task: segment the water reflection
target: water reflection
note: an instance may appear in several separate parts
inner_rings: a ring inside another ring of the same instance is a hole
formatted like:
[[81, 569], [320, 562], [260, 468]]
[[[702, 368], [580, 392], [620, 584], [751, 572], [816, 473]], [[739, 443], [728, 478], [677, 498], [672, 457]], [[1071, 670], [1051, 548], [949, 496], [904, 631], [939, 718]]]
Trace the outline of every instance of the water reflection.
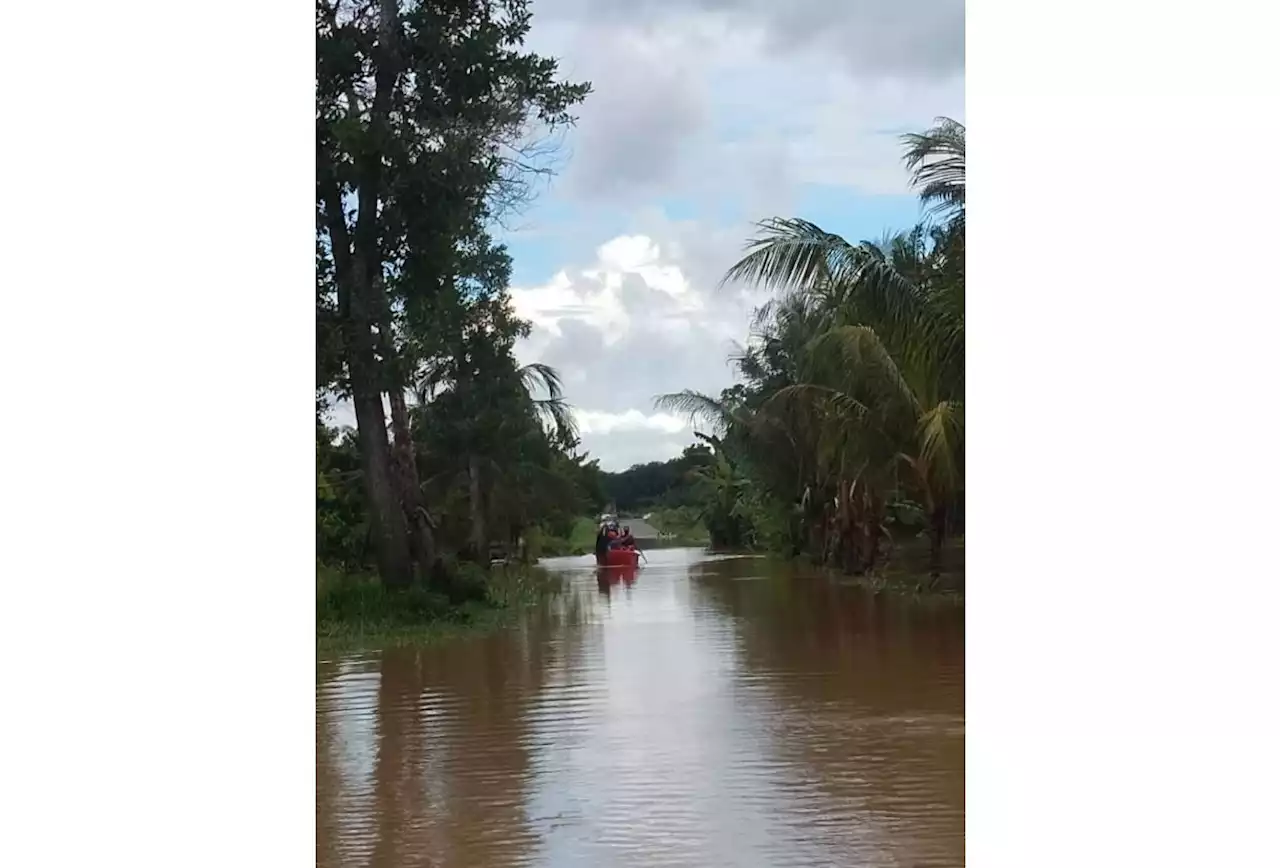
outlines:
[[759, 559], [707, 558], [694, 550], [652, 551], [641, 570], [597, 570], [591, 558], [553, 562], [570, 577], [566, 595], [514, 632], [424, 648], [324, 662], [317, 683], [317, 858], [319, 866], [838, 865], [898, 866], [963, 865], [963, 624], [960, 612], [893, 604], [820, 579], [776, 572]]
[[611, 596], [614, 589], [620, 586], [627, 588], [633, 587], [639, 576], [640, 567], [601, 567], [597, 566], [596, 571], [596, 578], [598, 591], [607, 597]]
[[910, 865], [961, 864], [963, 845], [963, 615], [959, 609], [896, 604], [854, 589], [801, 576], [761, 575], [760, 565], [738, 560], [695, 568], [696, 586], [707, 607], [736, 620], [744, 664], [735, 675], [740, 694], [760, 697], [761, 713], [779, 736], [767, 742], [780, 761], [800, 772], [809, 785], [794, 809], [811, 812], [815, 819], [807, 845], [816, 859], [834, 852], [854, 854], [862, 864]]

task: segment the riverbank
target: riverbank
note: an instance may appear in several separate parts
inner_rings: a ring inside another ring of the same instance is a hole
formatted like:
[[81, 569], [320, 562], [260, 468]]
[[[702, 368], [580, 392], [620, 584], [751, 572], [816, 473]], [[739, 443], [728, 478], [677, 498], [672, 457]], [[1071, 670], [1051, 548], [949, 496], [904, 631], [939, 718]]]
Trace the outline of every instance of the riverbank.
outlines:
[[568, 537], [557, 536], [537, 527], [530, 529], [527, 536], [530, 554], [533, 558], [583, 555], [594, 551], [597, 524], [594, 519], [587, 517], [578, 517]]
[[317, 649], [324, 651], [390, 647], [420, 644], [501, 628], [515, 622], [523, 611], [561, 590], [563, 579], [535, 566], [511, 565], [495, 567], [487, 574], [478, 568], [462, 566], [458, 571], [453, 598], [422, 588], [387, 590], [371, 575], [345, 572], [322, 566], [317, 566], [316, 631]]
[[[674, 509], [658, 509], [648, 514], [647, 520], [625, 515], [619, 517], [619, 524], [634, 523], [638, 525], [648, 525], [652, 530], [646, 533], [642, 526], [636, 534], [644, 545], [657, 542], [664, 546], [706, 546], [709, 542], [709, 534], [696, 517], [696, 512], [687, 508]], [[585, 555], [594, 551], [598, 522], [596, 518], [583, 516], [577, 519], [567, 537], [556, 536], [539, 527], [530, 528], [526, 536], [531, 558], [575, 556]]]
[[710, 534], [700, 518], [698, 510], [688, 507], [658, 508], [648, 513], [647, 522], [662, 535], [662, 542], [668, 545], [705, 546], [710, 543]]
[[857, 576], [847, 574], [830, 565], [816, 566], [806, 556], [788, 557], [784, 554], [765, 550], [751, 551], [709, 550], [720, 555], [751, 554], [763, 557], [783, 568], [810, 574], [818, 574], [837, 584], [861, 588], [874, 595], [884, 595], [930, 604], [963, 605], [965, 600], [964, 585], [965, 564], [964, 555], [964, 538], [948, 540], [943, 549], [943, 572], [935, 581], [929, 574], [929, 548], [927, 540], [898, 541], [887, 562], [868, 574]]
[[897, 542], [886, 563], [865, 577], [846, 577], [846, 581], [851, 581], [875, 593], [887, 593], [929, 602], [964, 604], [965, 555], [964, 537], [947, 540], [942, 549], [942, 572], [937, 578], [932, 577], [929, 570], [930, 548], [928, 540], [923, 538]]

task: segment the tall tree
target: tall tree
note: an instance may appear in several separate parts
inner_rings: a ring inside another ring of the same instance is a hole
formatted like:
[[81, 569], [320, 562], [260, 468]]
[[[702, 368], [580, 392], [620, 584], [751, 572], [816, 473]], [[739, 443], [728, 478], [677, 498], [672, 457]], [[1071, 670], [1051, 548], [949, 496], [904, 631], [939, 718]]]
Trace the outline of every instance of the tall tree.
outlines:
[[425, 445], [451, 453], [452, 461], [444, 461], [443, 474], [466, 479], [471, 530], [467, 547], [471, 556], [483, 560], [490, 541], [489, 518], [495, 511], [494, 497], [497, 481], [515, 482], [514, 475], [529, 469], [530, 449], [538, 453], [535, 466], [549, 470], [552, 453], [576, 445], [576, 428], [555, 369], [539, 364], [519, 366], [514, 354], [515, 342], [528, 334], [529, 324], [515, 316], [505, 291], [505, 280], [493, 285], [476, 284], [437, 320], [439, 351], [425, 360], [416, 387], [421, 414], [439, 414], [439, 423]]
[[[323, 352], [340, 357], [341, 374], [321, 362], [318, 375], [335, 377], [328, 385], [349, 394], [355, 411], [364, 490], [379, 574], [387, 585], [402, 586], [413, 581], [415, 560], [424, 568], [435, 558], [410, 449], [405, 393], [418, 359], [406, 351], [405, 333], [415, 307], [430, 306], [436, 293], [454, 282], [458, 245], [483, 233], [478, 228], [518, 191], [521, 172], [532, 169], [513, 148], [532, 128], [551, 129], [573, 122], [568, 111], [588, 94], [590, 85], [559, 82], [556, 61], [521, 50], [532, 19], [528, 0], [317, 0], [317, 235], [320, 260], [318, 320]], [[396, 449], [389, 443], [382, 395], [389, 396]]]

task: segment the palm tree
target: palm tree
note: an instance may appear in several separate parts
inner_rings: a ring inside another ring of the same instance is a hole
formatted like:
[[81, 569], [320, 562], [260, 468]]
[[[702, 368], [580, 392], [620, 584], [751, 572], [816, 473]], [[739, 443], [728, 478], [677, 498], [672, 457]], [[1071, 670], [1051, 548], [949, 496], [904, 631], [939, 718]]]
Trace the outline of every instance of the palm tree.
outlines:
[[507, 392], [510, 405], [498, 438], [482, 461], [469, 466], [472, 513], [473, 541], [486, 537], [487, 518], [504, 530], [503, 540], [514, 546], [523, 529], [535, 522], [539, 513], [552, 504], [570, 502], [576, 497], [576, 483], [562, 472], [562, 463], [556, 460], [555, 449], [571, 452], [578, 442], [578, 428], [570, 405], [564, 397], [561, 379], [555, 368], [539, 363], [533, 363], [514, 370], [520, 389]]
[[[900, 483], [920, 497], [930, 521], [931, 554], [930, 567], [932, 576], [939, 576], [950, 509], [963, 494], [964, 432], [963, 401], [950, 396], [936, 371], [904, 369], [887, 350], [873, 329], [863, 326], [841, 326], [817, 336], [810, 348], [814, 379], [831, 385], [791, 387], [798, 392], [825, 389], [821, 397], [832, 410], [829, 419], [862, 473], [868, 473], [868, 495], [886, 494]], [[905, 480], [895, 473], [905, 466]]]
[[912, 176], [913, 185], [926, 205], [952, 219], [963, 221], [965, 204], [965, 128], [963, 124], [945, 117], [935, 118], [934, 126], [922, 133], [905, 135], [903, 139], [906, 146], [904, 161]]
[[443, 435], [447, 465], [429, 481], [436, 485], [465, 481], [469, 522], [469, 545], [473, 558], [486, 564], [492, 518], [502, 520], [509, 536], [532, 519], [539, 493], [563, 496], [571, 482], [556, 475], [551, 466], [552, 447], [567, 448], [577, 440], [577, 425], [563, 393], [561, 378], [552, 367], [538, 363], [518, 367], [509, 353], [479, 354], [464, 366], [454, 356], [426, 368], [417, 385], [419, 408], [434, 407], [434, 421], [448, 429]]
[[662, 396], [658, 406], [690, 414], [721, 432], [737, 431], [740, 440], [769, 443], [767, 456], [756, 450], [757, 466], [784, 465], [795, 474], [790, 494], [797, 494], [811, 527], [811, 547], [827, 557], [828, 539], [834, 541], [837, 558], [855, 571], [875, 562], [886, 499], [901, 487], [917, 493], [930, 517], [932, 575], [938, 576], [950, 509], [963, 494], [964, 284], [964, 126], [941, 117], [929, 131], [904, 137], [906, 165], [928, 216], [944, 218], [876, 241], [853, 243], [806, 220], [776, 218], [759, 223], [761, 232], [723, 279], [767, 286], [779, 294], [758, 312], [753, 345], [737, 354], [737, 363], [753, 397], [734, 406], [691, 392]]
[[562, 443], [566, 444], [578, 438], [578, 427], [570, 406], [564, 397], [562, 381], [558, 373], [553, 367], [540, 363], [532, 363], [516, 369], [516, 375], [531, 403], [535, 414], [543, 423], [548, 433]]
[[[762, 314], [773, 321], [754, 350], [741, 354], [740, 370], [769, 378], [764, 411], [788, 425], [794, 440], [813, 452], [815, 490], [835, 493], [842, 560], [854, 567], [875, 561], [877, 514], [898, 479], [890, 467], [897, 461], [907, 466], [909, 487], [917, 491], [931, 517], [933, 574], [938, 574], [949, 503], [964, 488], [954, 469], [962, 465], [964, 367], [963, 276], [956, 274], [954, 252], [958, 246], [945, 229], [920, 227], [882, 240], [853, 245], [804, 221], [776, 221], [730, 274], [748, 277], [784, 291]], [[860, 555], [850, 536], [861, 536]]]

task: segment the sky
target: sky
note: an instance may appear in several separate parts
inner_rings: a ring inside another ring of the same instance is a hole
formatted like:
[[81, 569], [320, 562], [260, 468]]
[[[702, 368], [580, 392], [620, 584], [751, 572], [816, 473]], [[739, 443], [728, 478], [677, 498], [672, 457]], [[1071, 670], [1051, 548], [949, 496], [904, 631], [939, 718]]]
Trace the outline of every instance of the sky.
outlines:
[[748, 335], [751, 311], [765, 296], [738, 288], [717, 288], [725, 271], [738, 259], [756, 221], [776, 216], [805, 218], [856, 241], [911, 226], [921, 215], [901, 163], [900, 134], [925, 129], [937, 115], [964, 120], [964, 0], [660, 0], [533, 0], [534, 20], [527, 47], [558, 58], [565, 78], [592, 81], [594, 91], [577, 110], [578, 124], [563, 137], [556, 160], [560, 170], [521, 214], [508, 218], [500, 235], [514, 258], [512, 297], [517, 312], [533, 324], [532, 335], [516, 349], [521, 362], [543, 361], [559, 370], [580, 427], [583, 446], [608, 471], [675, 456], [694, 439], [687, 420], [654, 412], [655, 396], [687, 388], [714, 394], [735, 382], [727, 357]]
[[962, 0], [790, 0], [535, 0], [530, 48], [559, 58], [566, 78], [592, 81], [594, 91], [576, 113], [579, 121], [562, 142], [558, 174], [503, 236], [514, 258], [512, 297], [518, 313], [533, 323], [533, 334], [517, 350], [522, 362], [541, 361], [559, 369], [586, 448], [608, 471], [675, 456], [694, 439], [686, 420], [654, 412], [654, 396], [687, 388], [715, 394], [735, 381], [727, 356], [748, 337], [751, 310], [764, 296], [718, 285], [762, 218], [798, 215], [856, 241], [912, 225], [921, 215], [901, 164], [899, 134], [926, 128], [936, 116], [964, 117], [964, 6]]

